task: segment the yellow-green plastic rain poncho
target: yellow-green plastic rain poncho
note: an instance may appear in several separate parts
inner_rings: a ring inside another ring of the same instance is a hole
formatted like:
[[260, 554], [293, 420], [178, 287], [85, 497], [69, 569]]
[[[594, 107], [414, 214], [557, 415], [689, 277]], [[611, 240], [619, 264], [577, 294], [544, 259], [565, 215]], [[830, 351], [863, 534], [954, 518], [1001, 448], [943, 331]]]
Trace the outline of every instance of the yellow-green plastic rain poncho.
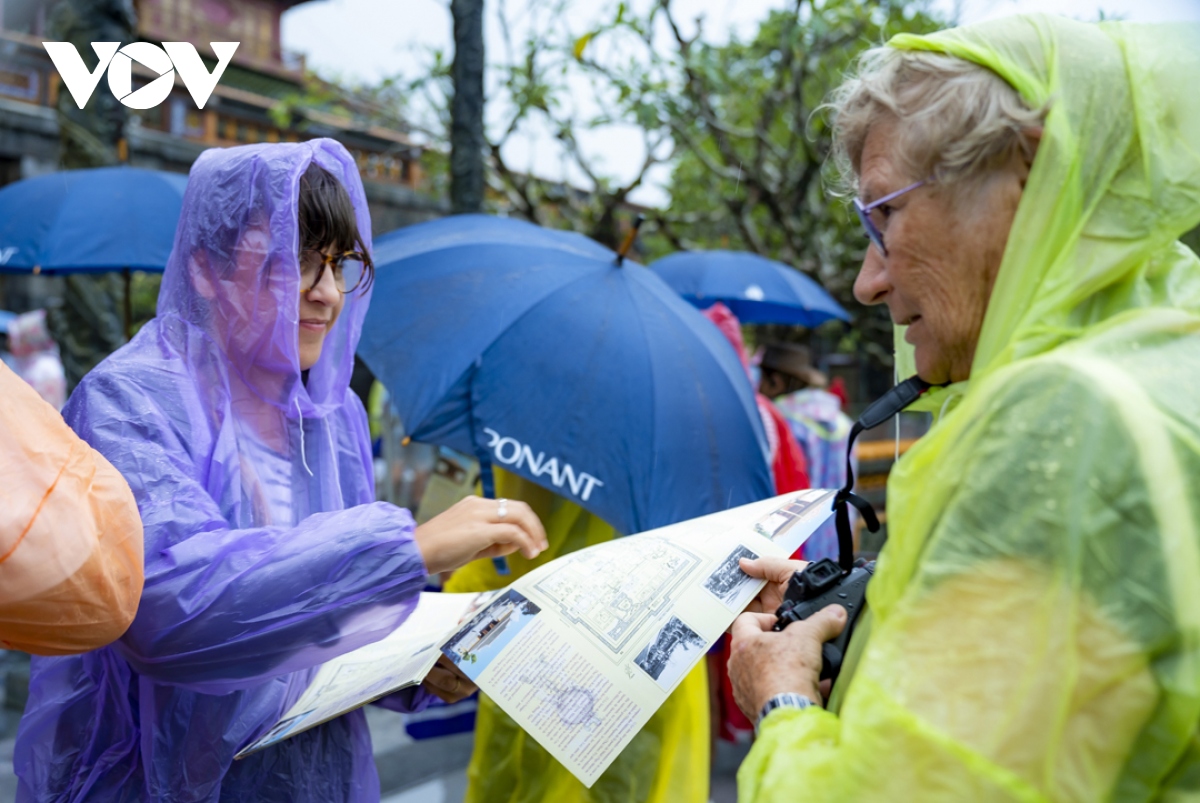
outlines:
[[1014, 222], [968, 380], [932, 395], [930, 407], [945, 413], [894, 469], [888, 485], [889, 540], [869, 589], [870, 616], [856, 632], [830, 708], [772, 712], [738, 776], [743, 801], [1200, 801], [1200, 260], [1175, 240], [1200, 222], [1200, 27], [1083, 23], [1037, 15], [1014, 17], [923, 37], [897, 36], [891, 47], [940, 51], [984, 65], [1006, 79], [1034, 109], [1049, 103], [1045, 131]]
[[[708, 799], [710, 751], [709, 693], [703, 660], [680, 684], [663, 705], [589, 790], [486, 696], [480, 693], [473, 755], [468, 770], [467, 803], [705, 803]], [[616, 538], [616, 533], [609, 525], [570, 502], [521, 477], [496, 469], [496, 496], [526, 501], [543, 522], [550, 547], [531, 562], [516, 554], [507, 557], [512, 574], [501, 577], [490, 560], [476, 561], [455, 572], [444, 589], [452, 593], [500, 588], [541, 565], [563, 555]]]

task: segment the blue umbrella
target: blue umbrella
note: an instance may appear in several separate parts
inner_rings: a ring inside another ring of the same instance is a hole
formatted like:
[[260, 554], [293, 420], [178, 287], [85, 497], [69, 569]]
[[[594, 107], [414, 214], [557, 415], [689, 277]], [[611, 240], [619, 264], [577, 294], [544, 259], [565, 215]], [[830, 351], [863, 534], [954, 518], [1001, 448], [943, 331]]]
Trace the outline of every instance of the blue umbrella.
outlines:
[[668, 285], [690, 302], [703, 309], [718, 301], [725, 303], [743, 323], [769, 323], [798, 325], [811, 328], [832, 319], [849, 320], [847, 312], [815, 281], [788, 266], [751, 253], [716, 250], [681, 252], [659, 259], [650, 266]]
[[752, 391], [737, 357], [715, 327], [647, 270], [630, 262], [618, 268], [613, 252], [578, 234], [548, 230], [515, 220], [469, 215], [418, 224], [378, 238], [374, 255], [378, 268], [374, 296], [358, 351], [387, 388], [410, 437], [471, 453], [571, 499], [624, 533], [634, 533], [772, 495], [763, 431]]
[[163, 271], [172, 247], [187, 176], [126, 166], [56, 172], [20, 181], [0, 189], [0, 271], [41, 273], [126, 270]]

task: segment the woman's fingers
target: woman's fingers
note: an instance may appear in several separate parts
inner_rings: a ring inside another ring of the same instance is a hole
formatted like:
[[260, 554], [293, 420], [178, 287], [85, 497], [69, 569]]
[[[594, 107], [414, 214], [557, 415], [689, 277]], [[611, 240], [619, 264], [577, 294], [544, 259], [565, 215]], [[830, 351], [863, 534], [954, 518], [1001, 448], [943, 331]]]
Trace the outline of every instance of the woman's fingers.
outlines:
[[526, 529], [518, 524], [510, 524], [500, 525], [504, 532], [503, 536], [497, 538], [497, 542], [511, 545], [516, 547], [524, 557], [531, 560], [537, 557], [544, 547], [541, 539], [535, 539], [534, 535]]
[[481, 526], [481, 532], [487, 540], [487, 546], [479, 553], [478, 557], [499, 557], [519, 551], [525, 558], [533, 560], [545, 547], [540, 543], [535, 541], [533, 536], [523, 528], [514, 523], [512, 524], [490, 524]]
[[748, 559], [744, 558], [739, 561], [740, 569], [749, 576], [758, 579], [763, 579], [775, 583], [787, 583], [794, 573], [802, 570], [807, 566], [807, 562], [791, 560], [777, 557], [763, 557], [755, 559]]
[[435, 666], [430, 671], [425, 678], [425, 682], [431, 687], [444, 691], [451, 691], [454, 685], [454, 677], [450, 672], [439, 666]]
[[509, 503], [508, 517], [512, 518], [514, 522], [529, 534], [534, 543], [540, 547], [539, 552], [548, 547], [548, 538], [541, 522], [527, 503], [517, 501]]
[[[510, 533], [509, 527], [514, 526], [526, 533], [528, 538], [507, 539], [501, 542], [498, 537], [495, 543], [516, 544], [524, 556], [531, 559], [548, 547], [548, 541], [543, 525], [528, 504], [515, 500], [506, 500], [503, 508], [504, 516], [500, 517], [501, 508], [500, 501], [480, 498], [480, 510], [487, 523], [503, 528], [500, 532]], [[506, 554], [517, 550], [513, 549], [501, 554]]]
[[499, 557], [519, 551], [526, 558], [532, 560], [549, 546], [545, 531], [530, 507], [520, 501], [506, 501], [503, 506], [496, 500], [472, 497], [461, 500], [448, 510], [416, 528], [414, 535], [430, 573], [455, 569], [476, 558]]
[[736, 619], [731, 628], [731, 633], [734, 639], [740, 639], [751, 633], [771, 632], [777, 619], [773, 615], [753, 612], [745, 612]]
[[769, 581], [756, 598], [747, 609], [753, 612], [773, 613], [783, 601], [788, 582], [794, 573], [803, 569], [808, 564], [803, 561], [796, 561], [775, 557], [753, 559], [743, 559], [738, 563], [743, 571], [750, 577]]
[[814, 629], [817, 639], [822, 643], [829, 641], [839, 636], [844, 629], [847, 621], [847, 611], [842, 605], [835, 603], [827, 606], [806, 620]]
[[425, 678], [423, 685], [431, 692], [444, 701], [450, 703], [457, 702], [475, 692], [477, 687], [470, 679], [455, 670], [447, 668], [439, 664], [434, 667]]

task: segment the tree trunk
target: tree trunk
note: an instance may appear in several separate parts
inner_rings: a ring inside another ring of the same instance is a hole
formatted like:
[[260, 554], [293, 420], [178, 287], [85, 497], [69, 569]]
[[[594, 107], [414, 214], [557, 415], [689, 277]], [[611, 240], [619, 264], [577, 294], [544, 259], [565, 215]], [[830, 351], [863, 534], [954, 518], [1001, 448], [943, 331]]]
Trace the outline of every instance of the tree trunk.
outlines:
[[[65, 170], [118, 164], [118, 143], [125, 135], [125, 127], [128, 121], [128, 110], [108, 90], [104, 79], [81, 111], [67, 91], [59, 92], [57, 108], [60, 128], [61, 165]], [[89, 43], [99, 41], [129, 43], [136, 39], [135, 14], [131, 0], [62, 0], [52, 8], [49, 20], [49, 33], [57, 40], [73, 43], [90, 71], [95, 68], [96, 56]]]
[[[48, 322], [52, 335], [59, 344], [69, 391], [73, 389], [85, 373], [125, 342], [122, 309], [122, 283], [117, 273], [74, 273], [65, 277], [65, 292], [62, 305], [48, 310]], [[66, 170], [118, 164], [119, 143], [124, 137], [129, 112], [108, 90], [103, 80], [84, 108], [79, 110], [66, 90], [59, 93], [57, 110], [61, 147], [60, 166]], [[96, 56], [89, 43], [96, 41], [129, 43], [136, 40], [136, 20], [132, 0], [62, 0], [52, 10], [49, 21], [50, 33], [55, 40], [72, 42], [90, 70], [95, 68]]]
[[454, 29], [455, 53], [452, 70], [454, 93], [451, 109], [451, 203], [454, 213], [477, 213], [483, 210], [485, 140], [483, 119], [484, 101], [483, 79], [484, 75], [483, 0], [451, 0]]

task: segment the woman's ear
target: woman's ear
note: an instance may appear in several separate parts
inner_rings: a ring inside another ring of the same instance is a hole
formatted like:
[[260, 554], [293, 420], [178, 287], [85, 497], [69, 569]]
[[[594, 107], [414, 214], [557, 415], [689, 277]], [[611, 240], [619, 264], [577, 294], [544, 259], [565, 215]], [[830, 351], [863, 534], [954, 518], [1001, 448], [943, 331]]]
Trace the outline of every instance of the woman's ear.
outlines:
[[188, 270], [194, 287], [199, 294], [208, 301], [212, 301], [216, 294], [216, 289], [210, 276], [210, 269], [206, 252], [201, 248], [193, 251], [189, 260]]
[[1020, 159], [1019, 170], [1019, 177], [1022, 190], [1024, 189], [1044, 132], [1043, 125], [1022, 129], [1018, 154]]

